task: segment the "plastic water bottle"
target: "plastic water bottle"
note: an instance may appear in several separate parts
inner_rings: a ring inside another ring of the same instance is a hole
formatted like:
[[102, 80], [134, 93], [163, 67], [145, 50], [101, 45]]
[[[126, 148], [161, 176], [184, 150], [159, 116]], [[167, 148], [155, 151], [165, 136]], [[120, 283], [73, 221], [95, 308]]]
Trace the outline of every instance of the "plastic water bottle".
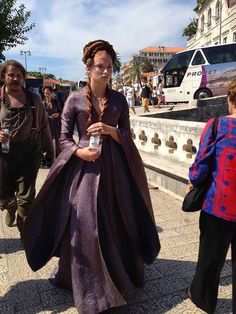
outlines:
[[1, 149], [3, 153], [9, 153], [10, 147], [10, 132], [8, 128], [3, 128], [2, 131], [5, 132], [3, 133], [8, 135], [8, 140], [5, 142], [1, 144]]
[[89, 146], [89, 147], [99, 149], [101, 152], [101, 138], [99, 134], [100, 133], [92, 133], [90, 137]]

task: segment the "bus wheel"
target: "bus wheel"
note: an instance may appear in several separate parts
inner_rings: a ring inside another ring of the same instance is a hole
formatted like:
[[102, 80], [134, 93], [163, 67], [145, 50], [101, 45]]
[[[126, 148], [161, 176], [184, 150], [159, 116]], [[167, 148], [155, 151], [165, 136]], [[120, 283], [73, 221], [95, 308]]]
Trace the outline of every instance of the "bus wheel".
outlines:
[[194, 99], [202, 99], [212, 97], [212, 94], [210, 90], [208, 89], [201, 89], [197, 91], [194, 96]]

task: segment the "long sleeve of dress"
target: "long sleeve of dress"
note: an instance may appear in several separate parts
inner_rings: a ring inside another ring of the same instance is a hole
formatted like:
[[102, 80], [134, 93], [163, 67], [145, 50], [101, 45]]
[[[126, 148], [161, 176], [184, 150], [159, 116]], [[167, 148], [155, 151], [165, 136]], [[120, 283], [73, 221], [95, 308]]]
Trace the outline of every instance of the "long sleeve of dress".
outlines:
[[73, 138], [74, 131], [75, 125], [75, 120], [76, 116], [75, 111], [75, 99], [73, 94], [68, 97], [64, 106], [64, 107], [61, 118], [61, 133], [59, 142], [60, 144], [60, 149], [62, 150], [66, 149], [74, 151], [78, 149], [79, 147], [75, 142]]
[[126, 100], [124, 96], [124, 102], [123, 109], [120, 115], [118, 122], [118, 129], [121, 135], [130, 140], [132, 140], [132, 138], [130, 128], [129, 110], [129, 108]]
[[189, 178], [192, 184], [195, 185], [202, 183], [207, 177], [210, 165], [210, 162], [212, 157], [215, 153], [215, 140], [213, 137], [213, 131], [214, 119], [210, 119], [206, 124], [202, 134], [200, 140], [199, 150], [198, 151], [194, 162], [190, 168], [189, 171]]

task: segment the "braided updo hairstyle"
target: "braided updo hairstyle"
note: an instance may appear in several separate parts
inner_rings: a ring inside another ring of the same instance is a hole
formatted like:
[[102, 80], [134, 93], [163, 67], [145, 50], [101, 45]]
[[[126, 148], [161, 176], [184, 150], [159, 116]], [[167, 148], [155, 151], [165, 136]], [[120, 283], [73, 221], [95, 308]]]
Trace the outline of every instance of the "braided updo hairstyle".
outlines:
[[229, 100], [232, 104], [233, 107], [236, 107], [236, 79], [233, 79], [229, 85], [228, 86], [227, 91], [227, 95]]
[[[85, 45], [83, 49], [83, 56], [82, 60], [84, 64], [88, 67], [92, 65], [93, 59], [95, 55], [98, 51], [106, 51], [111, 57], [113, 65], [114, 64], [117, 56], [115, 51], [113, 47], [109, 42], [104, 40], [98, 39], [99, 40], [92, 41]], [[85, 88], [85, 94], [88, 102], [87, 104], [87, 108], [89, 116], [88, 118], [87, 125], [91, 124], [92, 120], [92, 113], [91, 115], [92, 107], [92, 92], [91, 90], [90, 77]], [[109, 89], [107, 85], [105, 95], [104, 106], [103, 110], [99, 117], [99, 121], [101, 121], [108, 106], [108, 91]]]

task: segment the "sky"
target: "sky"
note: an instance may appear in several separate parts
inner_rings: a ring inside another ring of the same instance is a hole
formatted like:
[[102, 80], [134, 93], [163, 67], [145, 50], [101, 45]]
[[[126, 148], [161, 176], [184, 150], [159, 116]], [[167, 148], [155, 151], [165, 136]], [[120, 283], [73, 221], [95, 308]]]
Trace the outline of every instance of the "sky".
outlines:
[[25, 0], [17, 0], [16, 6], [23, 3], [31, 14], [27, 24], [35, 23], [35, 27], [25, 35], [30, 39], [22, 46], [18, 46], [10, 50], [3, 52], [7, 59], [14, 59], [25, 65], [25, 56], [20, 54], [21, 50], [31, 52], [31, 56], [27, 56], [27, 71], [39, 71], [39, 68], [47, 68], [46, 73], [52, 73], [58, 78], [76, 81], [84, 79], [85, 73], [85, 67], [81, 60], [84, 45], [91, 40], [100, 39], [108, 40], [119, 54], [122, 62], [126, 62], [141, 49], [150, 46], [179, 47], [186, 47], [186, 38], [182, 36], [183, 28], [189, 24], [194, 15], [193, 9], [196, 5], [196, 0], [49, 0]]

